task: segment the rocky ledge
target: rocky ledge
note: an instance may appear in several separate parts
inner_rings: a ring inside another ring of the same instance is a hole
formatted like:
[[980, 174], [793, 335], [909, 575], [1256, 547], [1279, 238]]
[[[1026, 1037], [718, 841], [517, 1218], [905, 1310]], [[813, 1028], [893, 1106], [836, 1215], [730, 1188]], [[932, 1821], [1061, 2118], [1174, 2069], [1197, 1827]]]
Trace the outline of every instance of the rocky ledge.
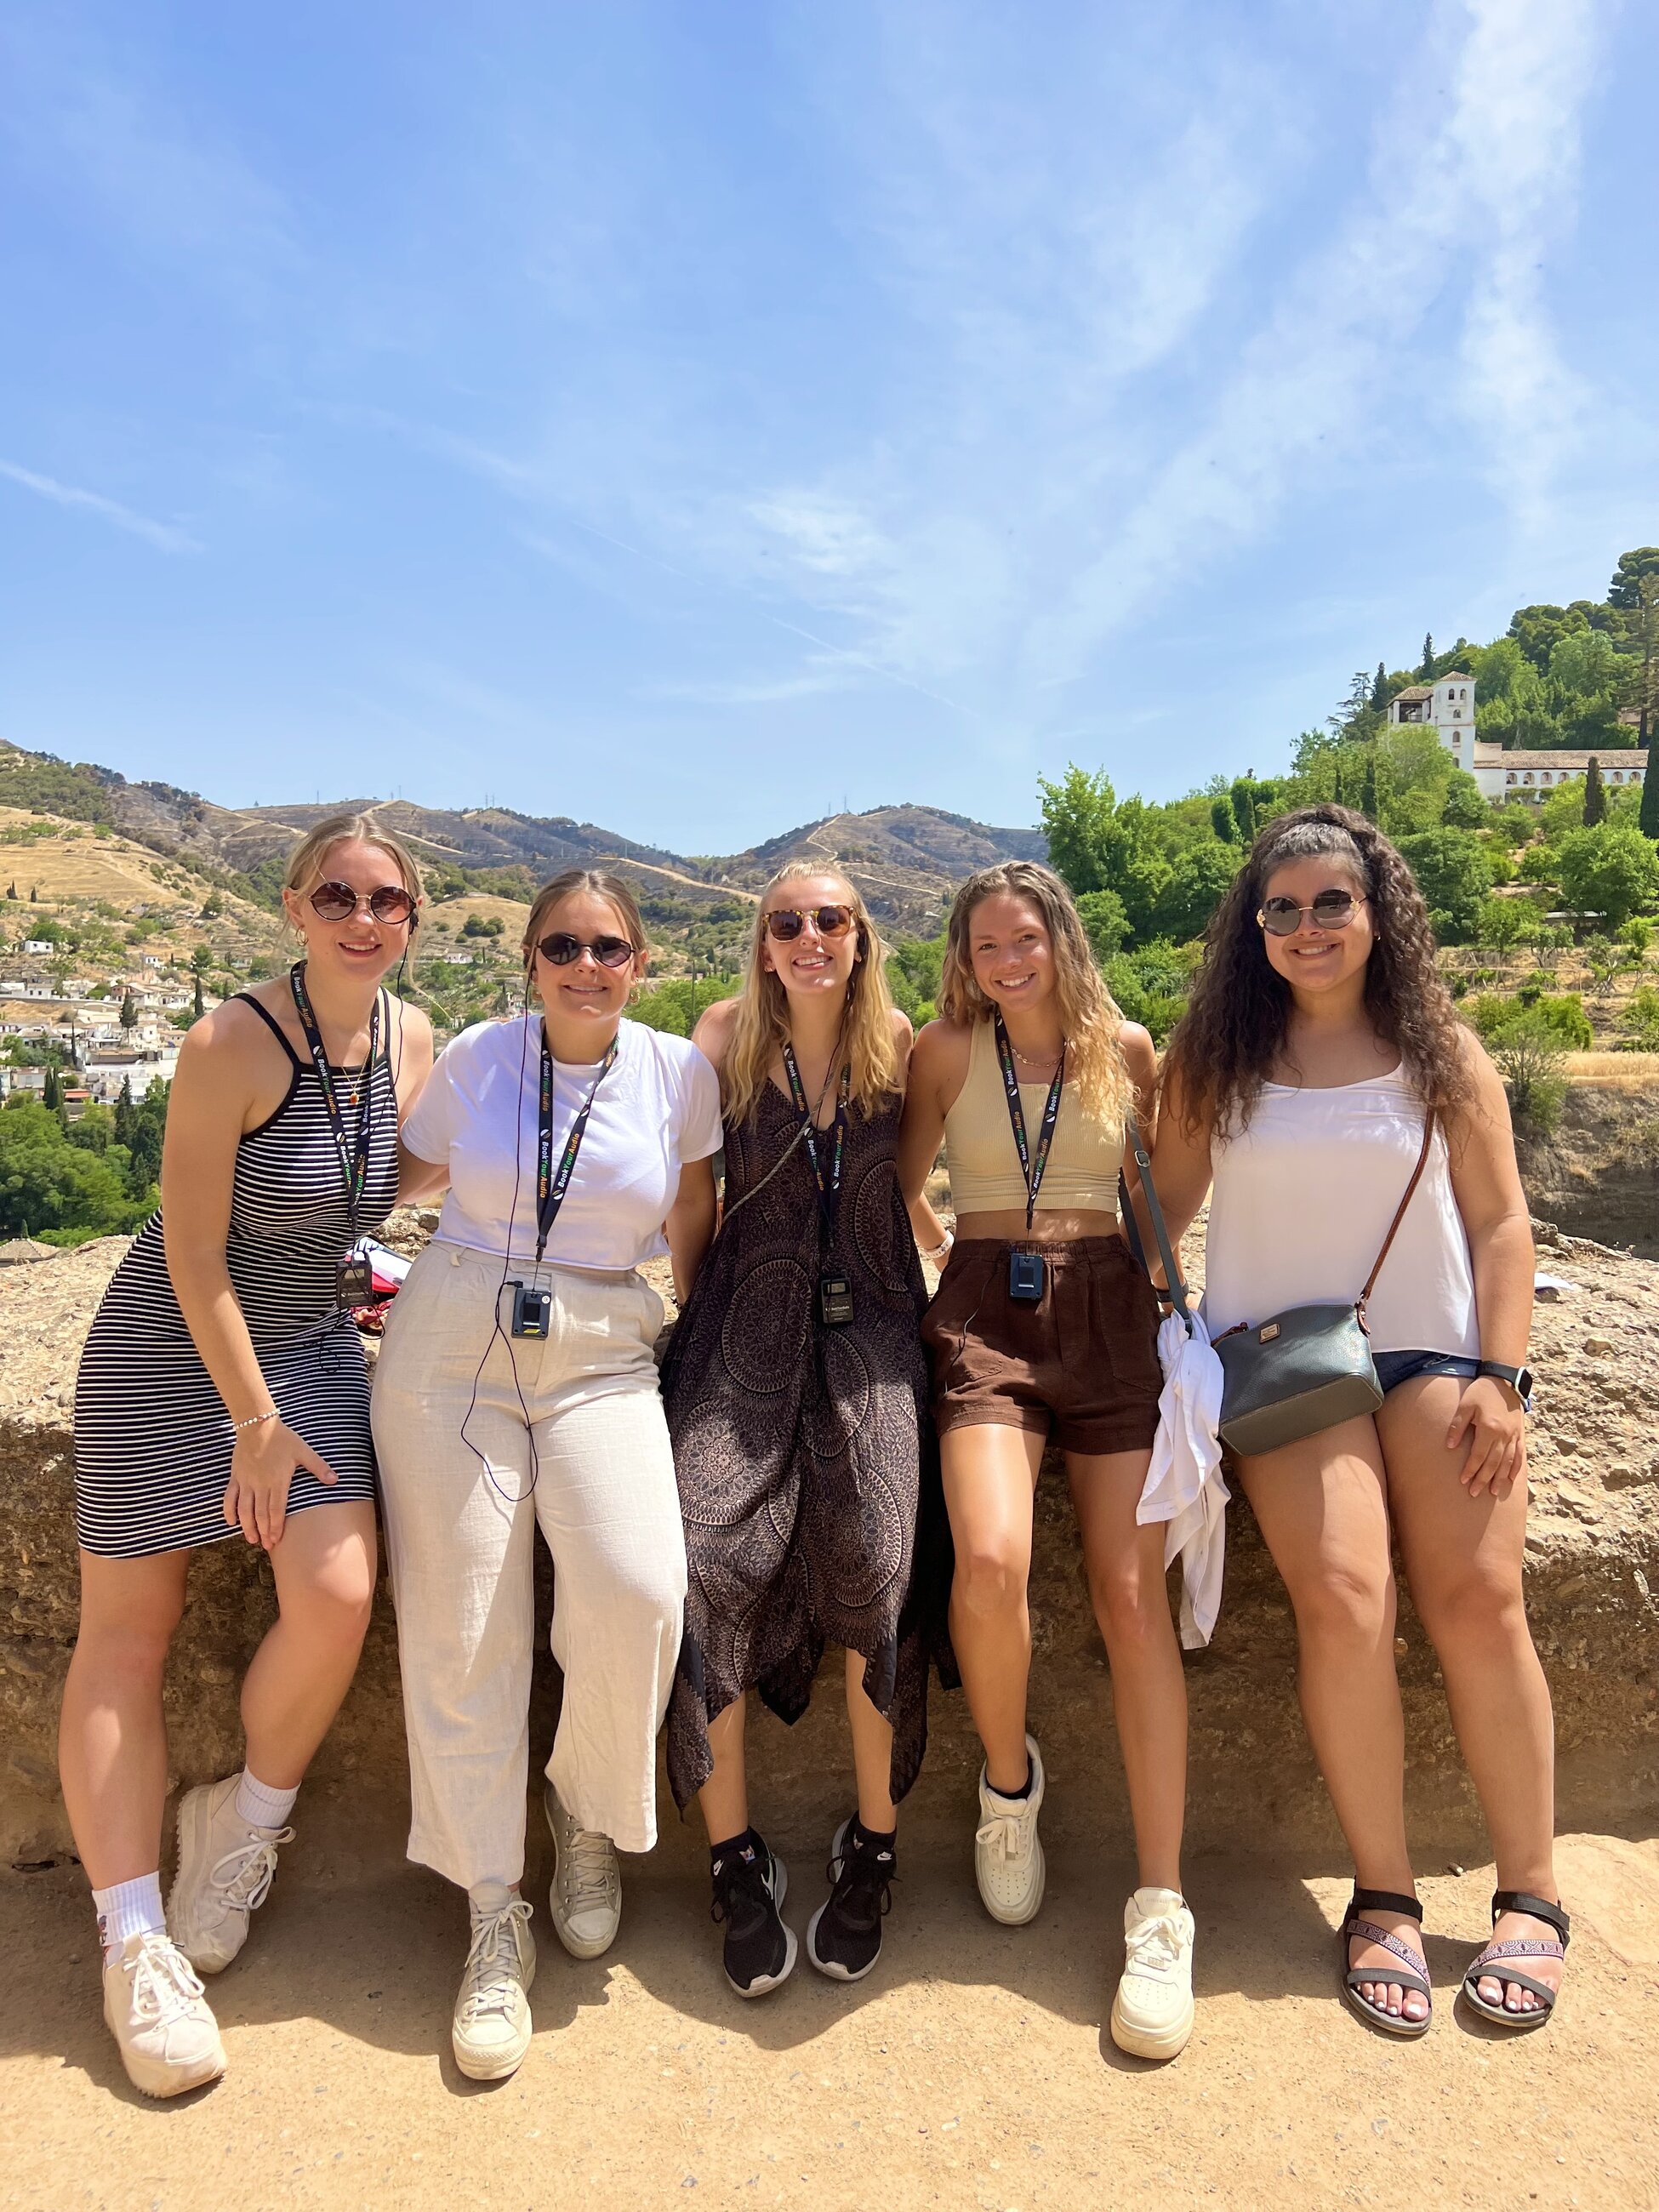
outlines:
[[[1528, 1541], [1528, 1607], [1556, 1703], [1563, 1827], [1595, 1827], [1659, 1796], [1659, 1266], [1540, 1228], [1540, 1267], [1549, 1277], [1538, 1310], [1531, 1358], [1540, 1376], [1532, 1439], [1534, 1517]], [[125, 1243], [110, 1238], [58, 1255], [22, 1255], [0, 1275], [0, 1850], [10, 1861], [52, 1856], [69, 1841], [54, 1774], [56, 1711], [77, 1622], [70, 1428], [76, 1359], [90, 1316]], [[1196, 1847], [1224, 1850], [1242, 1835], [1291, 1835], [1322, 1855], [1336, 1838], [1296, 1711], [1294, 1635], [1287, 1604], [1243, 1500], [1231, 1510], [1225, 1603], [1213, 1644], [1187, 1660], [1192, 1705], [1191, 1824]], [[1121, 1838], [1126, 1822], [1103, 1650], [1088, 1606], [1063, 1480], [1056, 1465], [1044, 1473], [1031, 1596], [1036, 1653], [1032, 1711], [1056, 1784], [1048, 1819]], [[167, 1691], [173, 1779], [189, 1783], [228, 1768], [238, 1757], [237, 1684], [273, 1610], [271, 1577], [263, 1556], [234, 1539], [204, 1553], [192, 1565], [187, 1613], [173, 1652]], [[1399, 1640], [1416, 1826], [1445, 1849], [1474, 1851], [1479, 1828], [1431, 1649], [1404, 1604]], [[383, 1584], [359, 1678], [314, 1769], [323, 1788], [404, 1791], [405, 1773], [393, 1621]], [[792, 1732], [770, 1725], [754, 1746], [757, 1786], [769, 1799], [823, 1799], [847, 1764], [834, 1656], [811, 1713]], [[915, 1810], [963, 1797], [979, 1759], [961, 1695], [935, 1694], [933, 1745]], [[558, 1691], [544, 1643], [538, 1673], [535, 1737], [544, 1754]], [[415, 1249], [428, 1222], [394, 1216], [392, 1241]]]

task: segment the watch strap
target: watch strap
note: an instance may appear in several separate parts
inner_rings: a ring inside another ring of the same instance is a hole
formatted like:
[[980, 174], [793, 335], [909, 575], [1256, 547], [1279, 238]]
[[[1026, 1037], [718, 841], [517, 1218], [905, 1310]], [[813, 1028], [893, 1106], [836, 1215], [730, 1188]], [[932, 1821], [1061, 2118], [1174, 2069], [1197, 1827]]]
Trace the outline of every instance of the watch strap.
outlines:
[[1477, 1372], [1480, 1376], [1490, 1376], [1505, 1382], [1521, 1396], [1525, 1397], [1531, 1379], [1529, 1371], [1524, 1365], [1516, 1366], [1493, 1361], [1482, 1360], [1478, 1363]]

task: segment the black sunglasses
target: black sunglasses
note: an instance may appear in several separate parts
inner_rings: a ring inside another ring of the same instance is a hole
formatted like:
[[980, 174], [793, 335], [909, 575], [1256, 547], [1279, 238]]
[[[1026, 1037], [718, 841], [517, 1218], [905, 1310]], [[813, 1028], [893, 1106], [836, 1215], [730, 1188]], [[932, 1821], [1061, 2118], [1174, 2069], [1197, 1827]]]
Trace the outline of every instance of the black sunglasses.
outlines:
[[1266, 899], [1256, 917], [1259, 926], [1276, 937], [1289, 937], [1299, 930], [1304, 915], [1310, 915], [1316, 927], [1339, 931], [1349, 926], [1364, 899], [1336, 887], [1321, 891], [1307, 908], [1284, 895]]
[[808, 910], [773, 909], [765, 917], [766, 932], [774, 939], [786, 943], [799, 937], [806, 921], [811, 921], [820, 939], [828, 939], [841, 937], [852, 927], [854, 917], [851, 908], [842, 904], [826, 904]]
[[360, 903], [366, 904], [372, 917], [383, 922], [398, 924], [408, 921], [415, 912], [416, 902], [413, 895], [402, 885], [382, 885], [365, 896], [343, 882], [331, 879], [320, 883], [310, 895], [309, 902], [319, 917], [335, 923], [354, 915]]
[[628, 939], [606, 933], [591, 940], [584, 940], [568, 933], [552, 933], [538, 940], [536, 950], [553, 965], [563, 966], [574, 963], [585, 951], [591, 953], [597, 964], [610, 969], [622, 969], [635, 957], [636, 949]]

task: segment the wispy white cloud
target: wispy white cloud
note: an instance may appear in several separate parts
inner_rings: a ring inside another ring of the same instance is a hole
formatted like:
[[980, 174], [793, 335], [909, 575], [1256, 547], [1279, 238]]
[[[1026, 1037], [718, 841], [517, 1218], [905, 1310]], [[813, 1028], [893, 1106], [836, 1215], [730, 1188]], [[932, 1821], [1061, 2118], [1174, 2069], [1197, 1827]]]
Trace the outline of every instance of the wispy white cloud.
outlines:
[[157, 521], [106, 495], [60, 481], [9, 461], [0, 459], [0, 476], [45, 499], [64, 507], [88, 512], [168, 553], [195, 553], [205, 550], [200, 540], [177, 526]]

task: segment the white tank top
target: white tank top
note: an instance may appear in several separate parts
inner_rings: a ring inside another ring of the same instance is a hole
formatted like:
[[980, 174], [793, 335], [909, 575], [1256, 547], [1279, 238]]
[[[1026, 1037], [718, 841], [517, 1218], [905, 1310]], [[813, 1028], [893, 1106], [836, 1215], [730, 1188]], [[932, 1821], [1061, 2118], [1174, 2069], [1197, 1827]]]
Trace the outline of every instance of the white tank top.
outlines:
[[[1212, 1337], [1239, 1322], [1255, 1324], [1292, 1306], [1357, 1300], [1410, 1178], [1422, 1142], [1423, 1106], [1401, 1070], [1358, 1083], [1319, 1090], [1264, 1085], [1247, 1129], [1212, 1146], [1212, 1190], [1206, 1250], [1205, 1316]], [[1478, 1358], [1480, 1341], [1468, 1237], [1452, 1190], [1445, 1132], [1437, 1127], [1424, 1173], [1376, 1283], [1368, 1310], [1371, 1346], [1377, 1352], [1416, 1350]]]

